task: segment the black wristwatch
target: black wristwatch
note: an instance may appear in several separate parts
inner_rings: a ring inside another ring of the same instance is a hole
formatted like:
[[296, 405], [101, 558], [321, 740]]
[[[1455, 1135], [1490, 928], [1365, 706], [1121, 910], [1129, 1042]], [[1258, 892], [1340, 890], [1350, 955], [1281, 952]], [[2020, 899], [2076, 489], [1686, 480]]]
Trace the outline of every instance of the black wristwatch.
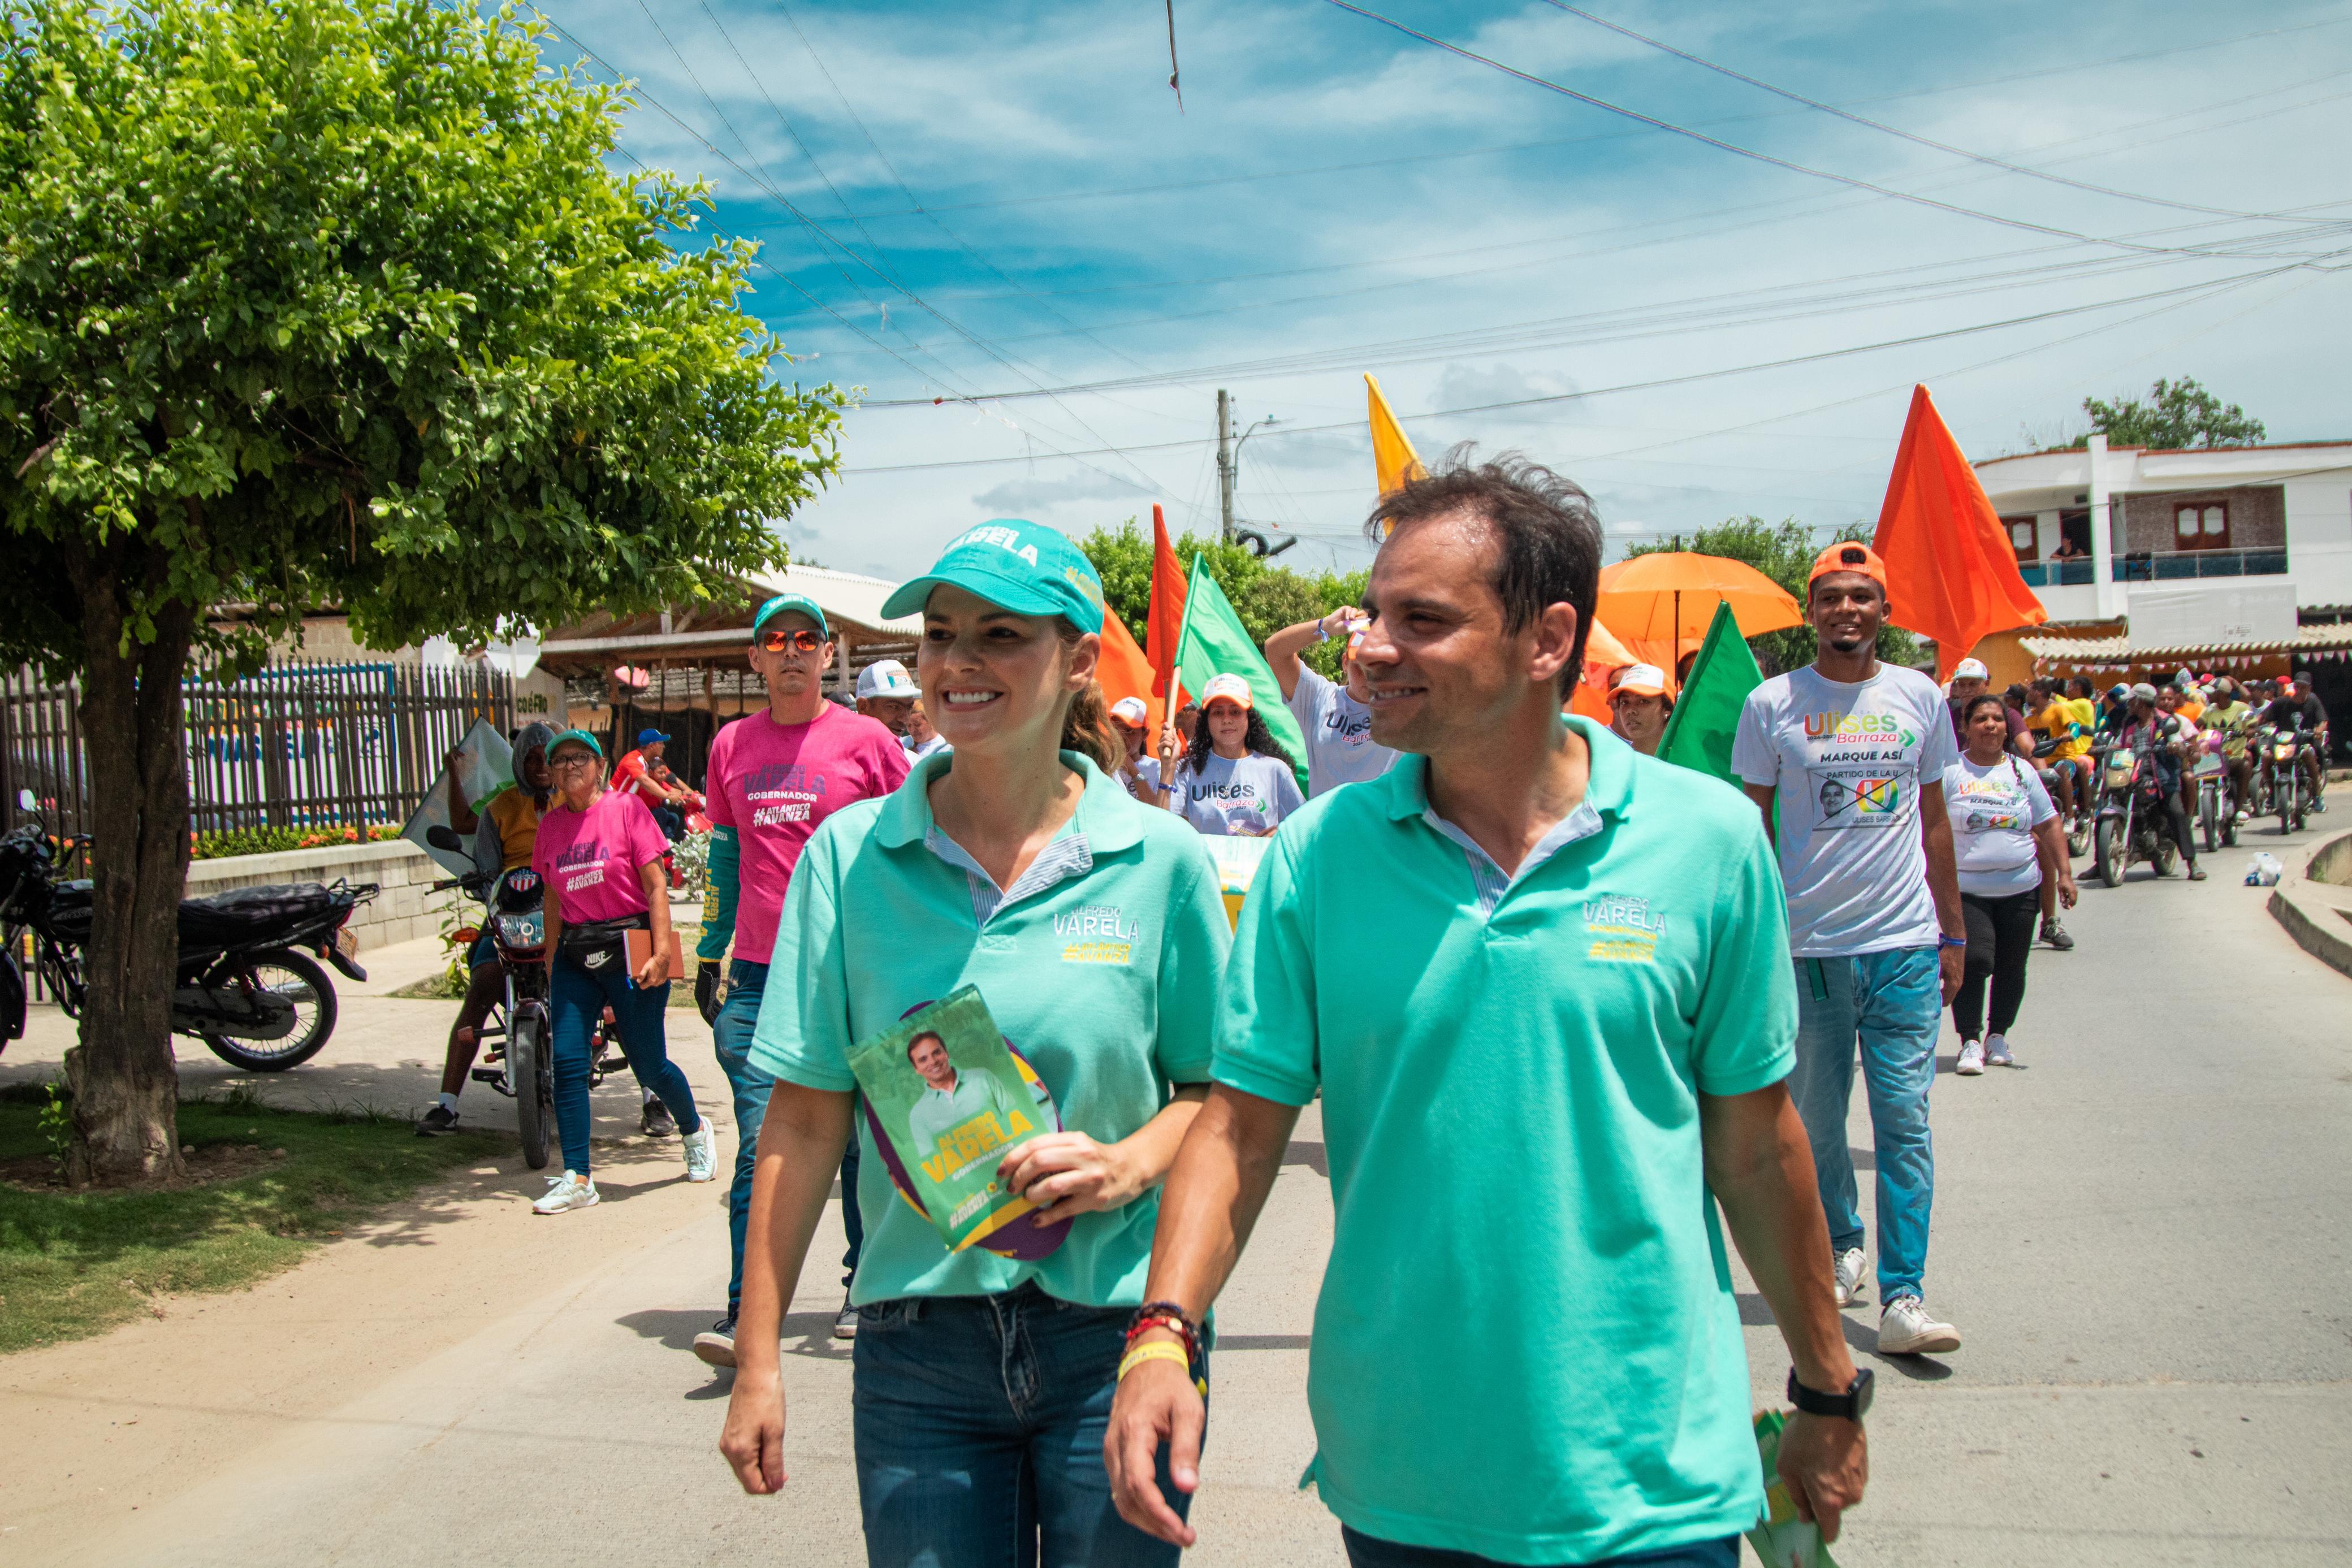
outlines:
[[1874, 1380], [1873, 1371], [1868, 1368], [1860, 1369], [1843, 1393], [1834, 1395], [1819, 1392], [1801, 1385], [1792, 1366], [1789, 1375], [1787, 1389], [1788, 1397], [1799, 1411], [1813, 1415], [1844, 1418], [1860, 1423], [1871, 1405]]

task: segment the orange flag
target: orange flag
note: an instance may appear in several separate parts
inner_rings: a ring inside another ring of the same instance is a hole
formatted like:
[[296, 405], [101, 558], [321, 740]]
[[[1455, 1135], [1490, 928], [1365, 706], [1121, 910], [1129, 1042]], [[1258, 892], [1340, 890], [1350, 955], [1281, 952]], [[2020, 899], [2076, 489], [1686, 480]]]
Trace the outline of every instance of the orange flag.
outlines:
[[2020, 576], [2013, 549], [1976, 475], [1933, 405], [1925, 384], [1916, 386], [1872, 547], [1886, 564], [1891, 622], [1937, 642], [1938, 679], [1946, 679], [1981, 638], [1992, 632], [2046, 621], [2047, 612]]
[[1153, 504], [1154, 557], [1146, 643], [1148, 664], [1153, 674], [1150, 694], [1165, 699], [1174, 688], [1176, 706], [1182, 706], [1183, 694], [1173, 676], [1183, 624], [1188, 579], [1184, 565], [1179, 559], [1167, 534], [1162, 506]]
[[1154, 694], [1154, 670], [1117, 614], [1106, 607], [1097, 676], [1109, 704], [1131, 696], [1143, 700], [1147, 709], [1148, 735], [1155, 737], [1162, 722], [1162, 700]]
[[1375, 460], [1379, 494], [1385, 496], [1412, 480], [1425, 476], [1425, 469], [1409, 438], [1404, 434], [1375, 377], [1365, 372], [1368, 395], [1368, 417]]

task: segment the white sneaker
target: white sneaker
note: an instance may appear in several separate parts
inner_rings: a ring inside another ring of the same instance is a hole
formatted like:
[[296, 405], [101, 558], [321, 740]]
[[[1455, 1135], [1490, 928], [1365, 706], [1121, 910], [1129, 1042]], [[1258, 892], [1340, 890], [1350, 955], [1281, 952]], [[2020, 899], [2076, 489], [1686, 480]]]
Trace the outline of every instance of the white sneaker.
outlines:
[[1932, 1319], [1920, 1297], [1904, 1294], [1887, 1304], [1883, 1310], [1876, 1349], [1883, 1354], [1933, 1354], [1958, 1350], [1962, 1339], [1955, 1326]]
[[534, 1214], [553, 1215], [594, 1206], [602, 1200], [592, 1180], [584, 1175], [568, 1170], [560, 1177], [551, 1178], [547, 1194], [532, 1205]]
[[1986, 1065], [1994, 1066], [2011, 1067], [2015, 1065], [2011, 1048], [2004, 1035], [1998, 1033], [1989, 1034], [1985, 1041], [1983, 1058]]
[[702, 1126], [694, 1133], [686, 1135], [682, 1140], [688, 1181], [692, 1182], [709, 1182], [715, 1178], [716, 1166], [711, 1130], [707, 1117]]
[[1981, 1042], [1971, 1040], [1964, 1041], [1958, 1055], [1955, 1070], [1958, 1075], [1979, 1075], [1982, 1073], [1986, 1060], [1985, 1047]]
[[1855, 1303], [1864, 1294], [1863, 1281], [1865, 1276], [1865, 1255], [1863, 1249], [1855, 1247], [1838, 1253], [1833, 1260], [1836, 1304], [1841, 1308]]

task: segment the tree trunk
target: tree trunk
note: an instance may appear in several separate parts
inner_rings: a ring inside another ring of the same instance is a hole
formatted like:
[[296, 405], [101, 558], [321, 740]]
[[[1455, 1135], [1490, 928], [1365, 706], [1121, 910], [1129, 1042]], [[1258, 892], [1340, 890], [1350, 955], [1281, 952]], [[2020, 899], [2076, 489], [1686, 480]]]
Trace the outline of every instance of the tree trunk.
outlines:
[[81, 603], [85, 664], [79, 716], [89, 749], [94, 890], [92, 933], [84, 958], [88, 994], [78, 1044], [65, 1057], [76, 1124], [67, 1173], [74, 1186], [150, 1184], [184, 1175], [176, 1132], [176, 1070], [168, 1025], [177, 958], [176, 916], [190, 854], [182, 681], [196, 623], [194, 608], [174, 602], [152, 610], [152, 641], [125, 643], [142, 591], [152, 593], [163, 581], [166, 563], [132, 535], [96, 548], [75, 545], [65, 551], [67, 570]]

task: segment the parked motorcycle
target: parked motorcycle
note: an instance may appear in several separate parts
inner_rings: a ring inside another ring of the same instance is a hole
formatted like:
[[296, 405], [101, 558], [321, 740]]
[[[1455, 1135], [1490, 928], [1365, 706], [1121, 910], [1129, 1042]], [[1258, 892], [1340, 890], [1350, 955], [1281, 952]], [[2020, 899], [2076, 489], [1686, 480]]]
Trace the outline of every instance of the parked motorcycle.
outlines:
[[[300, 949], [310, 949], [353, 980], [365, 981], [347, 924], [355, 907], [376, 895], [377, 884], [281, 884], [245, 888], [181, 902], [178, 919], [179, 952], [171, 1016], [172, 1030], [199, 1039], [217, 1056], [246, 1071], [283, 1071], [314, 1056], [331, 1036], [338, 1016], [336, 993], [326, 972]], [[93, 883], [58, 876], [57, 842], [37, 819], [0, 838], [0, 940], [8, 953], [0, 983], [0, 1041], [22, 1035], [27, 994], [18, 962], [29, 931], [38, 973], [68, 1017], [79, 1017], [89, 994], [82, 965], [93, 919]], [[18, 801], [28, 813], [37, 806], [27, 789]]]
[[[435, 892], [457, 889], [484, 903], [487, 928], [502, 973], [504, 989], [474, 1037], [486, 1047], [481, 1062], [472, 1069], [470, 1078], [515, 1101], [526, 1165], [536, 1170], [548, 1165], [554, 1127], [551, 1009], [549, 1005], [543, 879], [532, 869], [520, 866], [488, 878], [478, 871], [434, 883]], [[609, 1008], [592, 1035], [590, 1051], [592, 1089], [610, 1072], [627, 1069]], [[427, 841], [434, 848], [462, 854], [466, 848], [453, 830], [438, 825], [427, 829]], [[461, 926], [450, 938], [462, 948], [470, 948], [482, 929]]]
[[2171, 840], [2165, 807], [2166, 796], [2157, 754], [2159, 739], [2144, 741], [2131, 747], [2114, 742], [2094, 752], [2099, 762], [2100, 790], [2094, 837], [2095, 873], [2110, 889], [2119, 886], [2133, 862], [2147, 862], [2162, 875], [2170, 875], [2177, 862], [2178, 848]]

